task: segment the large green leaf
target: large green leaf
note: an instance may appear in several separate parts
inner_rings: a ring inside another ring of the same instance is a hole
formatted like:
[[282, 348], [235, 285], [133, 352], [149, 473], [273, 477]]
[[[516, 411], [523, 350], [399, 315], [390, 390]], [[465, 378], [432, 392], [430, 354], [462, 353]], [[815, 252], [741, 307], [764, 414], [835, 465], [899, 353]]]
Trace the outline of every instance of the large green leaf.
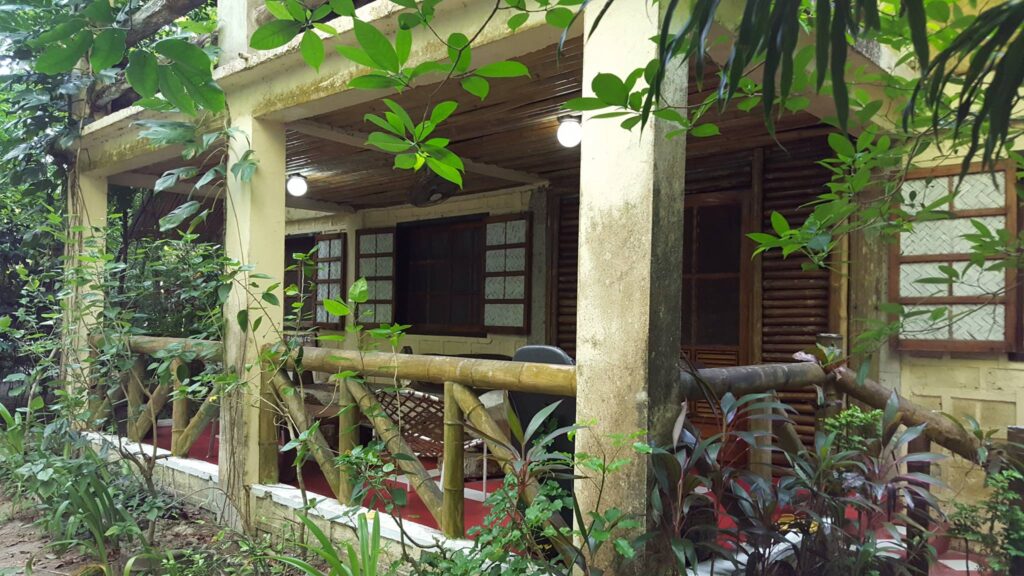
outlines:
[[360, 46], [377, 66], [388, 72], [398, 72], [400, 65], [398, 55], [388, 38], [374, 26], [357, 19], [353, 21], [355, 36]]
[[199, 47], [189, 42], [179, 39], [172, 38], [159, 41], [153, 46], [153, 50], [179, 65], [198, 78], [212, 78], [212, 62], [209, 56]]
[[130, 53], [128, 65], [125, 70], [126, 79], [135, 91], [144, 97], [153, 97], [159, 89], [158, 64], [156, 57], [150, 52], [146, 50], [135, 50]]
[[187, 219], [191, 217], [197, 213], [201, 206], [197, 200], [190, 200], [179, 206], [163, 217], [159, 221], [159, 227], [161, 232], [165, 232], [178, 227]]
[[182, 112], [188, 115], [195, 115], [197, 110], [196, 105], [192, 98], [188, 95], [187, 91], [181, 79], [172, 65], [160, 65], [158, 68], [158, 81], [161, 93], [169, 102]]
[[88, 30], [81, 30], [71, 38], [67, 44], [54, 44], [49, 47], [36, 59], [35, 70], [44, 74], [58, 74], [68, 72], [84, 57], [92, 45], [93, 41], [93, 33]]
[[223, 92], [212, 79], [196, 78], [189, 69], [177, 63], [171, 65], [187, 93], [200, 108], [213, 112], [220, 112], [226, 107], [226, 100]]
[[485, 79], [475, 75], [463, 78], [460, 83], [464, 90], [473, 95], [483, 100], [488, 96], [490, 88], [489, 82]]
[[325, 53], [323, 41], [313, 30], [307, 30], [304, 33], [300, 42], [300, 53], [306, 63], [318, 72], [325, 58]]
[[529, 76], [529, 70], [524, 64], [514, 61], [502, 61], [485, 65], [476, 70], [476, 74], [483, 77], [500, 78], [507, 78], [525, 76]]
[[262, 25], [255, 31], [250, 39], [250, 47], [259, 50], [269, 50], [283, 46], [290, 42], [301, 30], [302, 25], [298, 22], [285, 20], [274, 20]]
[[114, 28], [103, 30], [95, 39], [90, 56], [90, 64], [94, 72], [96, 72], [112, 67], [121, 61], [124, 55], [125, 47], [126, 31], [122, 29]]

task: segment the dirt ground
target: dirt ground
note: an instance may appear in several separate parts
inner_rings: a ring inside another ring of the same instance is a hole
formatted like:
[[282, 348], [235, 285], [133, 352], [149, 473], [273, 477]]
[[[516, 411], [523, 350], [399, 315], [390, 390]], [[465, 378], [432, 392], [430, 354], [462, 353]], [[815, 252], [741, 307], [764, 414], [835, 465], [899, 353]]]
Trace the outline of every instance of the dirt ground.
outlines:
[[55, 553], [51, 546], [52, 542], [46, 535], [32, 525], [34, 519], [31, 511], [19, 508], [8, 501], [0, 500], [0, 575], [24, 574], [26, 565], [31, 562], [33, 574], [45, 576], [72, 575], [87, 571], [89, 560], [72, 550], [60, 554]]

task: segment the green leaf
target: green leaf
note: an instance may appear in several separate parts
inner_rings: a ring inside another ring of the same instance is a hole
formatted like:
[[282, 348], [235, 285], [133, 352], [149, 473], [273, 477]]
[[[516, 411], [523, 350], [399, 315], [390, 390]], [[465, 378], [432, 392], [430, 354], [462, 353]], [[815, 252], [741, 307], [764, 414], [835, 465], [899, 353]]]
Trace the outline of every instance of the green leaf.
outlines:
[[529, 77], [529, 71], [527, 67], [521, 63], [514, 61], [502, 61], [486, 65], [476, 70], [476, 74], [483, 77], [494, 78], [508, 78], [525, 76]]
[[265, 5], [270, 13], [276, 18], [280, 20], [293, 20], [292, 16], [289, 12], [284, 3], [278, 0], [266, 0]]
[[187, 68], [176, 62], [171, 67], [189, 96], [201, 108], [214, 112], [218, 112], [224, 109], [226, 105], [225, 96], [222, 90], [210, 79], [198, 78]]
[[453, 101], [445, 101], [436, 105], [431, 112], [430, 121], [435, 125], [439, 124], [449, 117], [457, 108], [457, 102]]
[[608, 107], [608, 104], [598, 98], [588, 97], [579, 97], [570, 99], [562, 107], [568, 110], [579, 111], [590, 111], [602, 109]]
[[591, 87], [598, 99], [610, 104], [626, 107], [629, 93], [624, 83], [620, 78], [613, 74], [605, 73], [599, 73], [594, 77]]
[[829, 145], [840, 157], [853, 158], [856, 154], [856, 152], [853, 145], [845, 135], [838, 133], [829, 133], [827, 140]]
[[546, 12], [545, 17], [548, 24], [557, 28], [564, 29], [568, 28], [572, 23], [574, 16], [573, 11], [568, 8], [562, 7], [556, 7]]
[[377, 68], [376, 64], [365, 51], [358, 47], [344, 45], [340, 45], [335, 48], [342, 56], [355, 63], [366, 67]]
[[304, 33], [300, 42], [300, 53], [306, 63], [318, 72], [325, 58], [325, 53], [323, 41], [313, 30], [306, 30]]
[[467, 36], [461, 33], [453, 33], [447, 38], [449, 60], [451, 61], [455, 70], [460, 73], [468, 70], [471, 64], [472, 58], [472, 52], [469, 39]]
[[485, 79], [474, 75], [462, 79], [460, 83], [465, 91], [483, 100], [488, 96], [490, 88], [489, 82]]
[[372, 90], [379, 89], [395, 88], [401, 85], [397, 80], [380, 74], [373, 73], [354, 78], [348, 82], [349, 87], [359, 89], [368, 89]]
[[415, 169], [418, 163], [418, 155], [413, 153], [407, 153], [403, 154], [399, 154], [395, 157], [394, 164], [395, 168], [402, 169]]
[[93, 42], [93, 34], [88, 30], [81, 30], [66, 45], [60, 44], [54, 44], [45, 49], [36, 60], [35, 69], [40, 73], [53, 75], [68, 72], [85, 56]]
[[197, 79], [207, 79], [212, 78], [212, 62], [208, 54], [196, 45], [180, 39], [171, 38], [159, 41], [153, 46], [153, 50], [185, 68], [188, 72], [197, 75]]
[[0, 331], [4, 331], [8, 329], [11, 325], [12, 321], [11, 317], [7, 315], [3, 315], [5, 316], [0, 316]]
[[522, 12], [514, 15], [508, 19], [507, 24], [510, 29], [514, 31], [518, 29], [528, 21], [529, 17], [529, 13]]
[[126, 79], [135, 91], [144, 97], [154, 97], [159, 88], [157, 57], [147, 50], [134, 50], [129, 55], [129, 61], [125, 71]]
[[457, 184], [461, 189], [462, 185], [462, 174], [455, 168], [438, 160], [433, 155], [426, 158], [427, 166], [439, 176], [451, 182]]
[[183, 83], [171, 65], [160, 65], [158, 69], [159, 85], [161, 93], [170, 103], [183, 113], [190, 115], [196, 115], [196, 106], [194, 101], [188, 94]]
[[162, 233], [173, 229], [181, 225], [184, 221], [197, 213], [201, 206], [197, 200], [190, 200], [179, 206], [166, 215], [159, 219], [159, 228]]
[[368, 285], [365, 278], [359, 278], [349, 287], [348, 297], [350, 301], [357, 303], [364, 303], [369, 299], [368, 290]]
[[395, 35], [395, 50], [400, 66], [406, 63], [410, 55], [412, 43], [412, 33], [407, 29], [399, 29]]
[[125, 48], [126, 30], [115, 28], [109, 28], [100, 33], [95, 39], [90, 56], [90, 65], [93, 71], [96, 72], [112, 67], [121, 61], [124, 55]]
[[398, 152], [404, 152], [410, 149], [412, 145], [407, 141], [390, 134], [382, 132], [372, 132], [367, 139], [367, 143], [387, 152], [397, 153]]
[[776, 211], [773, 211], [770, 218], [771, 224], [773, 229], [780, 237], [786, 234], [791, 229], [785, 217], [780, 213]]
[[324, 299], [323, 304], [325, 309], [331, 316], [340, 317], [347, 316], [350, 312], [350, 308], [341, 301], [333, 299]]
[[707, 137], [719, 135], [720, 131], [717, 125], [712, 123], [706, 123], [693, 127], [689, 132], [690, 135], [696, 137]]
[[247, 331], [249, 326], [249, 313], [248, 309], [242, 309], [237, 313], [236, 318], [238, 326], [244, 331]]
[[297, 22], [284, 20], [273, 20], [261, 26], [255, 31], [250, 39], [250, 47], [259, 50], [268, 50], [277, 48], [288, 44], [301, 30], [301, 24]]
[[385, 35], [372, 25], [357, 19], [353, 21], [355, 36], [360, 46], [377, 65], [384, 70], [398, 73], [400, 66], [398, 56], [394, 48]]
[[342, 16], [354, 17], [356, 12], [355, 6], [353, 0], [330, 0], [329, 4], [334, 12], [339, 15]]
[[110, 24], [114, 23], [116, 18], [109, 0], [94, 0], [89, 6], [82, 10], [81, 15], [87, 18], [92, 22], [96, 24]]

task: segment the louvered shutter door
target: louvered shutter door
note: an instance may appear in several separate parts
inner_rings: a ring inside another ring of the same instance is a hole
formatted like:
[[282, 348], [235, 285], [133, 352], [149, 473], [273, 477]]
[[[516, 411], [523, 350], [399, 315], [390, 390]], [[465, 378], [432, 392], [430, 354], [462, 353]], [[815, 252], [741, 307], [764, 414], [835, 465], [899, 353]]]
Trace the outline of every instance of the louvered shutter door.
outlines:
[[[762, 363], [793, 362], [793, 353], [815, 345], [817, 334], [829, 332], [829, 272], [825, 270], [803, 271], [800, 266], [808, 260], [793, 254], [785, 259], [776, 251], [761, 256], [762, 276]], [[831, 173], [816, 163], [828, 156], [830, 149], [824, 138], [787, 144], [786, 148], [768, 147], [764, 149], [763, 208], [763, 228], [771, 231], [770, 217], [773, 210], [781, 213], [794, 228], [801, 225], [814, 208], [807, 205], [827, 191], [826, 186]], [[814, 443], [816, 392], [780, 392], [780, 399], [790, 404], [797, 412], [793, 417], [802, 440], [807, 444]]]
[[556, 211], [554, 236], [556, 245], [555, 268], [552, 278], [553, 285], [553, 295], [551, 323], [553, 333], [552, 342], [571, 356], [575, 358], [576, 346], [577, 312], [577, 296], [579, 224], [579, 207], [580, 201], [578, 195], [566, 195], [558, 197], [555, 207]]

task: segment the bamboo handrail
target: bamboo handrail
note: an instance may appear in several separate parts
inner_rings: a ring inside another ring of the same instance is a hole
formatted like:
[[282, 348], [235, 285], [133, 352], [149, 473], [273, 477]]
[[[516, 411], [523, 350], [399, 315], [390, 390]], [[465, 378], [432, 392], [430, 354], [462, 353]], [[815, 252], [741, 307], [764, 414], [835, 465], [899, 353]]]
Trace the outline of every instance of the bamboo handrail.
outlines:
[[143, 404], [143, 397], [142, 383], [145, 377], [146, 365], [145, 359], [140, 356], [135, 359], [126, 377], [126, 394], [128, 410], [127, 415], [127, 435], [130, 440], [137, 442], [141, 440], [141, 436], [136, 429], [137, 424]]
[[[216, 360], [223, 360], [223, 344], [219, 341], [169, 337], [143, 336], [130, 336], [126, 338], [128, 349], [133, 353], [152, 356], [169, 348], [176, 347], [183, 352], [194, 352], [205, 358]], [[88, 339], [92, 345], [98, 347], [104, 343], [104, 336], [94, 335]]]
[[[329, 348], [303, 347], [301, 365], [306, 370], [334, 373], [349, 370], [354, 370], [365, 376], [391, 377], [440, 384], [452, 382], [476, 388], [541, 393], [564, 396], [576, 396], [576, 369], [572, 366], [441, 356], [349, 351]], [[294, 364], [294, 356], [289, 363]]]
[[[337, 385], [339, 409], [338, 416], [338, 440], [339, 454], [344, 454], [351, 451], [358, 443], [359, 408], [352, 394], [344, 383], [332, 377], [331, 381]], [[352, 500], [353, 484], [347, 473], [343, 470], [339, 470], [339, 484], [338, 501], [347, 502]]]
[[172, 450], [180, 441], [181, 436], [189, 424], [189, 417], [188, 412], [190, 404], [188, 396], [180, 391], [181, 383], [177, 375], [177, 368], [182, 362], [176, 358], [172, 363], [171, 368], [172, 375], [171, 375], [173, 387], [171, 393], [174, 395], [172, 405], [172, 420], [171, 443]]

